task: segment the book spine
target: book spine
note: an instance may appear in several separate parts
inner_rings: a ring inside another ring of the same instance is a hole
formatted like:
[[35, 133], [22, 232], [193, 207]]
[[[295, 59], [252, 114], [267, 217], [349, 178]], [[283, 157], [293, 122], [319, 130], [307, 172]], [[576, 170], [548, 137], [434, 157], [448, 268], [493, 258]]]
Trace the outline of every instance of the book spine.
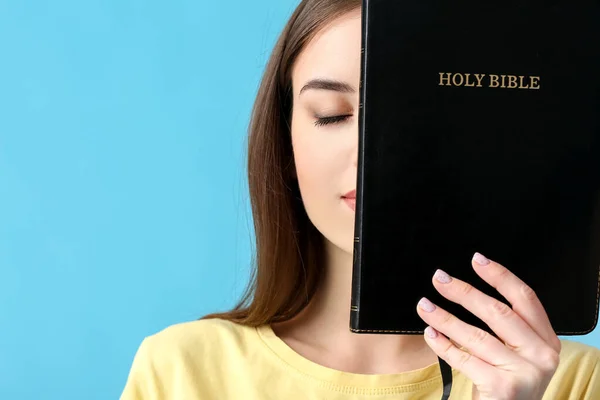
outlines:
[[361, 254], [362, 248], [362, 214], [364, 194], [364, 187], [363, 182], [365, 134], [364, 123], [364, 115], [365, 109], [364, 105], [365, 81], [367, 66], [366, 60], [367, 48], [367, 29], [369, 18], [368, 14], [369, 10], [369, 0], [363, 0], [362, 9], [361, 64], [361, 70], [359, 84], [359, 102], [358, 123], [359, 127], [358, 160], [356, 194], [355, 221], [354, 232], [352, 285], [350, 315], [350, 330], [356, 332], [360, 332], [360, 300], [362, 276], [361, 271], [363, 267]]

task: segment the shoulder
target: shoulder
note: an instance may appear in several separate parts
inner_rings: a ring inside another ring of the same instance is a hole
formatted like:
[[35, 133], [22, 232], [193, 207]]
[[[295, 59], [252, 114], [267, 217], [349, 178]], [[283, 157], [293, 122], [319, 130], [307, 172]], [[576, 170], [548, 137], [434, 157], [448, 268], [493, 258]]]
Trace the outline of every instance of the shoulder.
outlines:
[[600, 392], [600, 349], [583, 343], [565, 339], [561, 339], [562, 348], [561, 348], [559, 365], [548, 389], [549, 398], [572, 399], [592, 399], [592, 394]]
[[183, 354], [196, 353], [199, 357], [215, 351], [221, 346], [236, 347], [242, 347], [248, 343], [248, 339], [255, 333], [255, 328], [241, 325], [230, 321], [219, 319], [203, 319], [175, 324], [145, 338], [140, 347], [144, 351], [154, 357], [176, 357]]
[[257, 351], [256, 341], [258, 337], [254, 328], [219, 319], [206, 319], [174, 324], [144, 338], [136, 352], [121, 399], [133, 400], [162, 398], [167, 397], [165, 393], [173, 393], [173, 391], [192, 391], [200, 379], [208, 376], [217, 369], [224, 371], [250, 357], [249, 352]]
[[600, 360], [600, 349], [586, 344], [571, 340], [565, 339], [561, 339], [562, 348], [561, 351], [561, 357], [564, 356], [569, 358], [573, 357], [578, 358], [590, 358]]
[[571, 369], [577, 367], [581, 367], [598, 366], [600, 363], [600, 349], [583, 343], [565, 339], [561, 339], [562, 349], [561, 347], [559, 369]]

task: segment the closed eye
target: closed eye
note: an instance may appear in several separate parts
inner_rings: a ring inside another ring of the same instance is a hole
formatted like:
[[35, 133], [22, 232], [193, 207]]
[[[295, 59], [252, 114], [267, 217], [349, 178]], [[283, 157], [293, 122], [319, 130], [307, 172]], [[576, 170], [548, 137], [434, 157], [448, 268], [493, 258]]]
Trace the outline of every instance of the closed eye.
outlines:
[[348, 115], [340, 115], [324, 117], [317, 117], [317, 118], [315, 122], [315, 126], [322, 126], [326, 125], [339, 123], [344, 121], [348, 119], [348, 118], [352, 116], [351, 114], [346, 114]]

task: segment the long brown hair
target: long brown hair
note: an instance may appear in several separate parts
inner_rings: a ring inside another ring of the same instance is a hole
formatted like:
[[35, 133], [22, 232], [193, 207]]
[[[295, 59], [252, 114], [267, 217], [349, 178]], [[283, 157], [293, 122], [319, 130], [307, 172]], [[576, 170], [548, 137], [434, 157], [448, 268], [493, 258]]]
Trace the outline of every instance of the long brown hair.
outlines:
[[294, 11], [283, 30], [272, 52], [265, 69], [251, 115], [248, 142], [248, 180], [255, 235], [255, 250], [250, 281], [240, 301], [231, 311], [206, 315], [202, 318], [220, 318], [251, 326], [255, 326], [288, 320], [299, 313], [308, 303], [315, 292], [321, 276], [324, 257], [323, 238], [308, 218], [303, 205], [295, 175], [289, 120], [292, 109], [292, 93], [291, 70], [298, 55], [319, 30], [336, 18], [361, 6], [361, 0], [303, 0]]

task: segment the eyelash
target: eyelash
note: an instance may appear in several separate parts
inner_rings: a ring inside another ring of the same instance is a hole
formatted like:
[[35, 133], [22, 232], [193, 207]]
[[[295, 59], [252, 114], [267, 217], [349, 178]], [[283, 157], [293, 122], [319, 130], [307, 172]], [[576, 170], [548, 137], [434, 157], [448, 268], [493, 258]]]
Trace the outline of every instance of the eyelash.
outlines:
[[348, 119], [351, 115], [337, 115], [339, 116], [321, 117], [317, 117], [317, 119], [314, 124], [316, 125], [314, 126], [324, 126], [326, 125], [339, 123], [344, 121]]

